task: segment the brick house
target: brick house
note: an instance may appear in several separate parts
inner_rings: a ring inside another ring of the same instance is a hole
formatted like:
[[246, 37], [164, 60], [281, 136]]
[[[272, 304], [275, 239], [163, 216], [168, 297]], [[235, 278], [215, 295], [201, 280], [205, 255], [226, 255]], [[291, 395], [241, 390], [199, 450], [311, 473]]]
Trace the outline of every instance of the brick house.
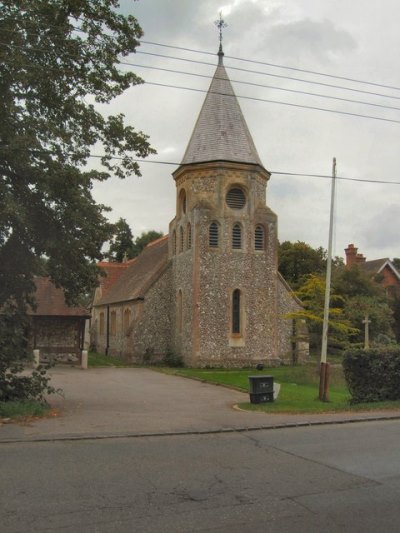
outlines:
[[277, 216], [266, 204], [266, 189], [270, 174], [262, 164], [223, 64], [223, 53], [220, 48], [216, 70], [180, 166], [173, 173], [176, 189], [176, 215], [169, 225], [169, 234], [149, 244], [135, 260], [114, 267], [109, 263], [101, 263], [101, 267], [114, 276], [114, 282], [102, 281], [96, 292], [92, 308], [91, 341], [98, 351], [142, 362], [159, 359], [170, 351], [182, 356], [186, 364], [193, 366], [252, 366], [259, 362], [270, 364], [285, 360], [303, 359], [308, 353], [308, 345], [304, 340], [304, 325], [285, 318], [288, 312], [299, 310], [301, 305], [277, 270]]
[[367, 261], [365, 255], [358, 253], [358, 248], [353, 245], [355, 244], [349, 244], [345, 250], [346, 258], [346, 267], [349, 268], [356, 264], [363, 270], [379, 281], [388, 292], [390, 292], [391, 288], [395, 288], [400, 289], [400, 274], [393, 263], [389, 258], [384, 258]]

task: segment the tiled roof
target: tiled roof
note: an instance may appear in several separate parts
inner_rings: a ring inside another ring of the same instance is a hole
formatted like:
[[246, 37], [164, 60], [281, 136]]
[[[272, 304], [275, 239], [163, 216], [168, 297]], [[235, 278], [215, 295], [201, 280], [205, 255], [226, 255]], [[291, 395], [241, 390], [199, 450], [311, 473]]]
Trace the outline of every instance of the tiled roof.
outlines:
[[136, 258], [131, 260], [123, 263], [113, 262], [100, 262], [96, 265], [99, 267], [106, 273], [106, 276], [101, 276], [99, 279], [100, 294], [104, 297], [112, 286], [113, 286], [132, 262], [134, 262]]
[[216, 70], [181, 164], [188, 164], [221, 160], [262, 165], [250, 133], [222, 61], [223, 54], [219, 54], [219, 64]]
[[128, 265], [116, 282], [108, 290], [94, 305], [106, 305], [114, 303], [144, 298], [147, 291], [152, 284], [158, 277], [166, 266], [168, 261], [168, 236], [164, 236], [148, 244], [140, 255], [133, 261], [127, 263]]
[[393, 272], [398, 279], [400, 279], [400, 274], [392, 262], [389, 258], [384, 258], [380, 259], [366, 261], [358, 265], [364, 270], [372, 274], [378, 274], [383, 270], [385, 266], [388, 266]]
[[36, 306], [36, 310], [30, 310], [28, 314], [36, 316], [58, 316], [81, 317], [90, 317], [90, 313], [84, 307], [76, 306], [68, 306], [65, 301], [64, 291], [60, 288], [56, 288], [55, 286], [48, 277], [36, 277], [35, 280], [36, 289], [35, 294]]

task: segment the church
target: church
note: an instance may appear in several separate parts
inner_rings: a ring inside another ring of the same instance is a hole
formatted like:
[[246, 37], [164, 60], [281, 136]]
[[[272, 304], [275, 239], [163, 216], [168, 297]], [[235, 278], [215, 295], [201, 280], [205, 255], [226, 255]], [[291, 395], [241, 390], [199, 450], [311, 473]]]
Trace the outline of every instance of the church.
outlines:
[[266, 189], [270, 174], [261, 162], [223, 63], [223, 53], [221, 45], [218, 54], [218, 64], [181, 163], [172, 175], [176, 186], [176, 216], [170, 223], [168, 235], [150, 243], [138, 257], [122, 263], [99, 263], [107, 276], [102, 277], [93, 301], [91, 325], [91, 344], [98, 352], [121, 357], [137, 363], [157, 362], [170, 353], [180, 356], [188, 367], [250, 367], [260, 363], [270, 365], [303, 360], [309, 352], [303, 323], [287, 318], [288, 313], [301, 309], [301, 305], [278, 271], [277, 215], [266, 205]]

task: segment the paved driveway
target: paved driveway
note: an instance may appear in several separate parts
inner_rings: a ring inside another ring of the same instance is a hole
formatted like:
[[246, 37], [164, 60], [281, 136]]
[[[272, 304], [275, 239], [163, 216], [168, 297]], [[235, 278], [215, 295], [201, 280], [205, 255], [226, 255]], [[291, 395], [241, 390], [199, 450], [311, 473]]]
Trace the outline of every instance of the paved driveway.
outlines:
[[[24, 424], [5, 424], [0, 426], [0, 441], [17, 440], [27, 440], [115, 436], [222, 431], [232, 429], [243, 429], [314, 423], [358, 418], [365, 419], [377, 417], [377, 412], [355, 415], [342, 414], [314, 415], [276, 415], [246, 412], [235, 409], [235, 405], [248, 399], [248, 395], [226, 388], [179, 377], [167, 375], [143, 368], [103, 368], [84, 370], [67, 367], [57, 367], [51, 371], [53, 386], [63, 388], [64, 397], [52, 396], [49, 401], [56, 410], [58, 415]], [[385, 412], [382, 416], [392, 416], [400, 414]]]

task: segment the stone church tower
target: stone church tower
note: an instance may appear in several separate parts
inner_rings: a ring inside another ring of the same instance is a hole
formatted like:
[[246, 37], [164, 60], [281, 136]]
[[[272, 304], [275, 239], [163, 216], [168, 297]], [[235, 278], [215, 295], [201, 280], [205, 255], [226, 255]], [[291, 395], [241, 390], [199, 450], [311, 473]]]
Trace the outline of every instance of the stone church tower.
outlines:
[[176, 216], [170, 224], [169, 256], [172, 262], [173, 293], [175, 297], [173, 350], [181, 354], [188, 363], [194, 365], [200, 360], [203, 365], [218, 366], [226, 364], [241, 366], [258, 361], [278, 358], [278, 320], [282, 320], [278, 310], [277, 233], [277, 217], [266, 205], [266, 187], [270, 175], [261, 162], [223, 64], [223, 53], [220, 48], [218, 65], [181, 164], [173, 174], [176, 185]]
[[216, 70], [181, 164], [173, 174], [176, 185], [176, 215], [170, 224], [169, 235], [150, 243], [139, 256], [125, 263], [99, 263], [108, 276], [101, 278], [92, 306], [91, 343], [101, 353], [121, 356], [138, 363], [157, 362], [170, 352], [181, 355], [188, 366], [252, 366], [259, 362], [268, 364], [302, 359], [307, 353], [307, 345], [300, 340], [294, 322], [286, 317], [288, 313], [302, 308], [277, 270], [277, 217], [266, 205], [266, 188], [270, 175], [261, 162], [223, 64], [223, 53], [220, 49]]

